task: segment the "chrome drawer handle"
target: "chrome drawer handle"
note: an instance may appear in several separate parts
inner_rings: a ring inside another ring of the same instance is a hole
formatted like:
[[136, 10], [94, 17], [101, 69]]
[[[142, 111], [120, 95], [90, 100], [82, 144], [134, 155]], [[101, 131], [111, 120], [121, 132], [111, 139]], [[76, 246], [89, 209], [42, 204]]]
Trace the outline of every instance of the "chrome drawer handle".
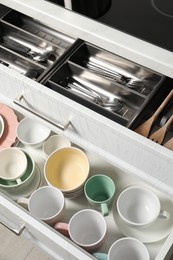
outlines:
[[17, 235], [18, 235], [18, 236], [22, 234], [23, 230], [25, 229], [25, 225], [23, 223], [20, 227], [16, 228], [11, 227], [3, 221], [1, 219], [0, 223], [2, 224], [7, 228]]
[[20, 94], [13, 102], [17, 105], [21, 107], [27, 111], [32, 113], [33, 114], [49, 123], [58, 128], [64, 131], [67, 129], [71, 122], [70, 121], [68, 122], [64, 125], [62, 125], [58, 123], [53, 122], [47, 118], [38, 113], [33, 110], [29, 108], [24, 106], [21, 102], [22, 98], [23, 100], [24, 98], [23, 94]]

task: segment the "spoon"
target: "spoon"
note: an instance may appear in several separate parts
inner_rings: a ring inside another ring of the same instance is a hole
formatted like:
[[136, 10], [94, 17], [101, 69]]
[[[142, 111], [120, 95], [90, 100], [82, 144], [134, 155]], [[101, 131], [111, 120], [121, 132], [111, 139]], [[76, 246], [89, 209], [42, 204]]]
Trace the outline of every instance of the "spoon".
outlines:
[[46, 61], [52, 53], [52, 51], [44, 50], [46, 51], [38, 52], [32, 51], [31, 49], [25, 46], [24, 46], [21, 44], [10, 39], [8, 39], [4, 44], [4, 46], [19, 53], [19, 54], [21, 53], [23, 55], [28, 55], [32, 57], [35, 61]]
[[46, 61], [52, 53], [49, 51], [45, 51], [41, 53], [33, 52], [31, 50], [26, 54], [28, 54], [36, 61]]

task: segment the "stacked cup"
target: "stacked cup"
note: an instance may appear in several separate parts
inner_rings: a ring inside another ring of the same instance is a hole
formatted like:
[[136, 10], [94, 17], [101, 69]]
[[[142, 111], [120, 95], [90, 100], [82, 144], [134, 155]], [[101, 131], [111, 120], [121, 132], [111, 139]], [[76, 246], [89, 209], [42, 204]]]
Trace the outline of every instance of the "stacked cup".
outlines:
[[33, 159], [30, 154], [23, 149], [15, 147], [11, 147], [9, 148], [5, 148], [0, 151], [0, 166], [1, 164], [0, 188], [4, 191], [8, 192], [10, 195], [10, 192], [14, 194], [15, 191], [16, 195], [18, 193], [25, 190], [31, 183], [34, 179], [36, 173], [35, 168], [35, 163]]
[[90, 168], [88, 159], [85, 153], [81, 150], [77, 148], [73, 147], [65, 147], [67, 148], [62, 148], [52, 153], [48, 158], [45, 164], [44, 171], [44, 175], [48, 185], [53, 186], [61, 190], [63, 193], [65, 197], [73, 198], [80, 195], [83, 191], [84, 187], [84, 185], [88, 177]]

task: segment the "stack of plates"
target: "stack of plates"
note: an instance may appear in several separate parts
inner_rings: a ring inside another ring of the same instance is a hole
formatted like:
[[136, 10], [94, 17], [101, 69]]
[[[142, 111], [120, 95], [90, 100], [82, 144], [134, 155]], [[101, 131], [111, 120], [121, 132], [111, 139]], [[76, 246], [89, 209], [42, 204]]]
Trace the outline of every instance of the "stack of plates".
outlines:
[[17, 116], [11, 108], [4, 104], [0, 103], [0, 149], [11, 147], [16, 141], [16, 132], [18, 124]]

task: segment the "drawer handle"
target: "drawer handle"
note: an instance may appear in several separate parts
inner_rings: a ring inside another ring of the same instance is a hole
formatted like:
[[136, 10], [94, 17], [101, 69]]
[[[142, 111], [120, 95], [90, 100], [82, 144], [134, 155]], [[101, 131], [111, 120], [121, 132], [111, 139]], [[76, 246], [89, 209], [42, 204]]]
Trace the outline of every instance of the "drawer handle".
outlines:
[[3, 225], [14, 233], [19, 236], [20, 234], [21, 236], [21, 234], [25, 228], [25, 225], [23, 224], [18, 228], [13, 228], [8, 225], [3, 221], [1, 219], [0, 223], [3, 224]]
[[33, 110], [29, 108], [24, 106], [21, 102], [22, 98], [23, 100], [24, 98], [23, 94], [20, 94], [13, 102], [17, 105], [21, 107], [29, 112], [30, 112], [40, 118], [51, 124], [56, 127], [64, 131], [65, 130], [66, 130], [68, 126], [69, 126], [71, 122], [70, 121], [68, 122], [64, 125], [62, 125], [58, 123], [53, 122], [47, 118], [38, 113]]

